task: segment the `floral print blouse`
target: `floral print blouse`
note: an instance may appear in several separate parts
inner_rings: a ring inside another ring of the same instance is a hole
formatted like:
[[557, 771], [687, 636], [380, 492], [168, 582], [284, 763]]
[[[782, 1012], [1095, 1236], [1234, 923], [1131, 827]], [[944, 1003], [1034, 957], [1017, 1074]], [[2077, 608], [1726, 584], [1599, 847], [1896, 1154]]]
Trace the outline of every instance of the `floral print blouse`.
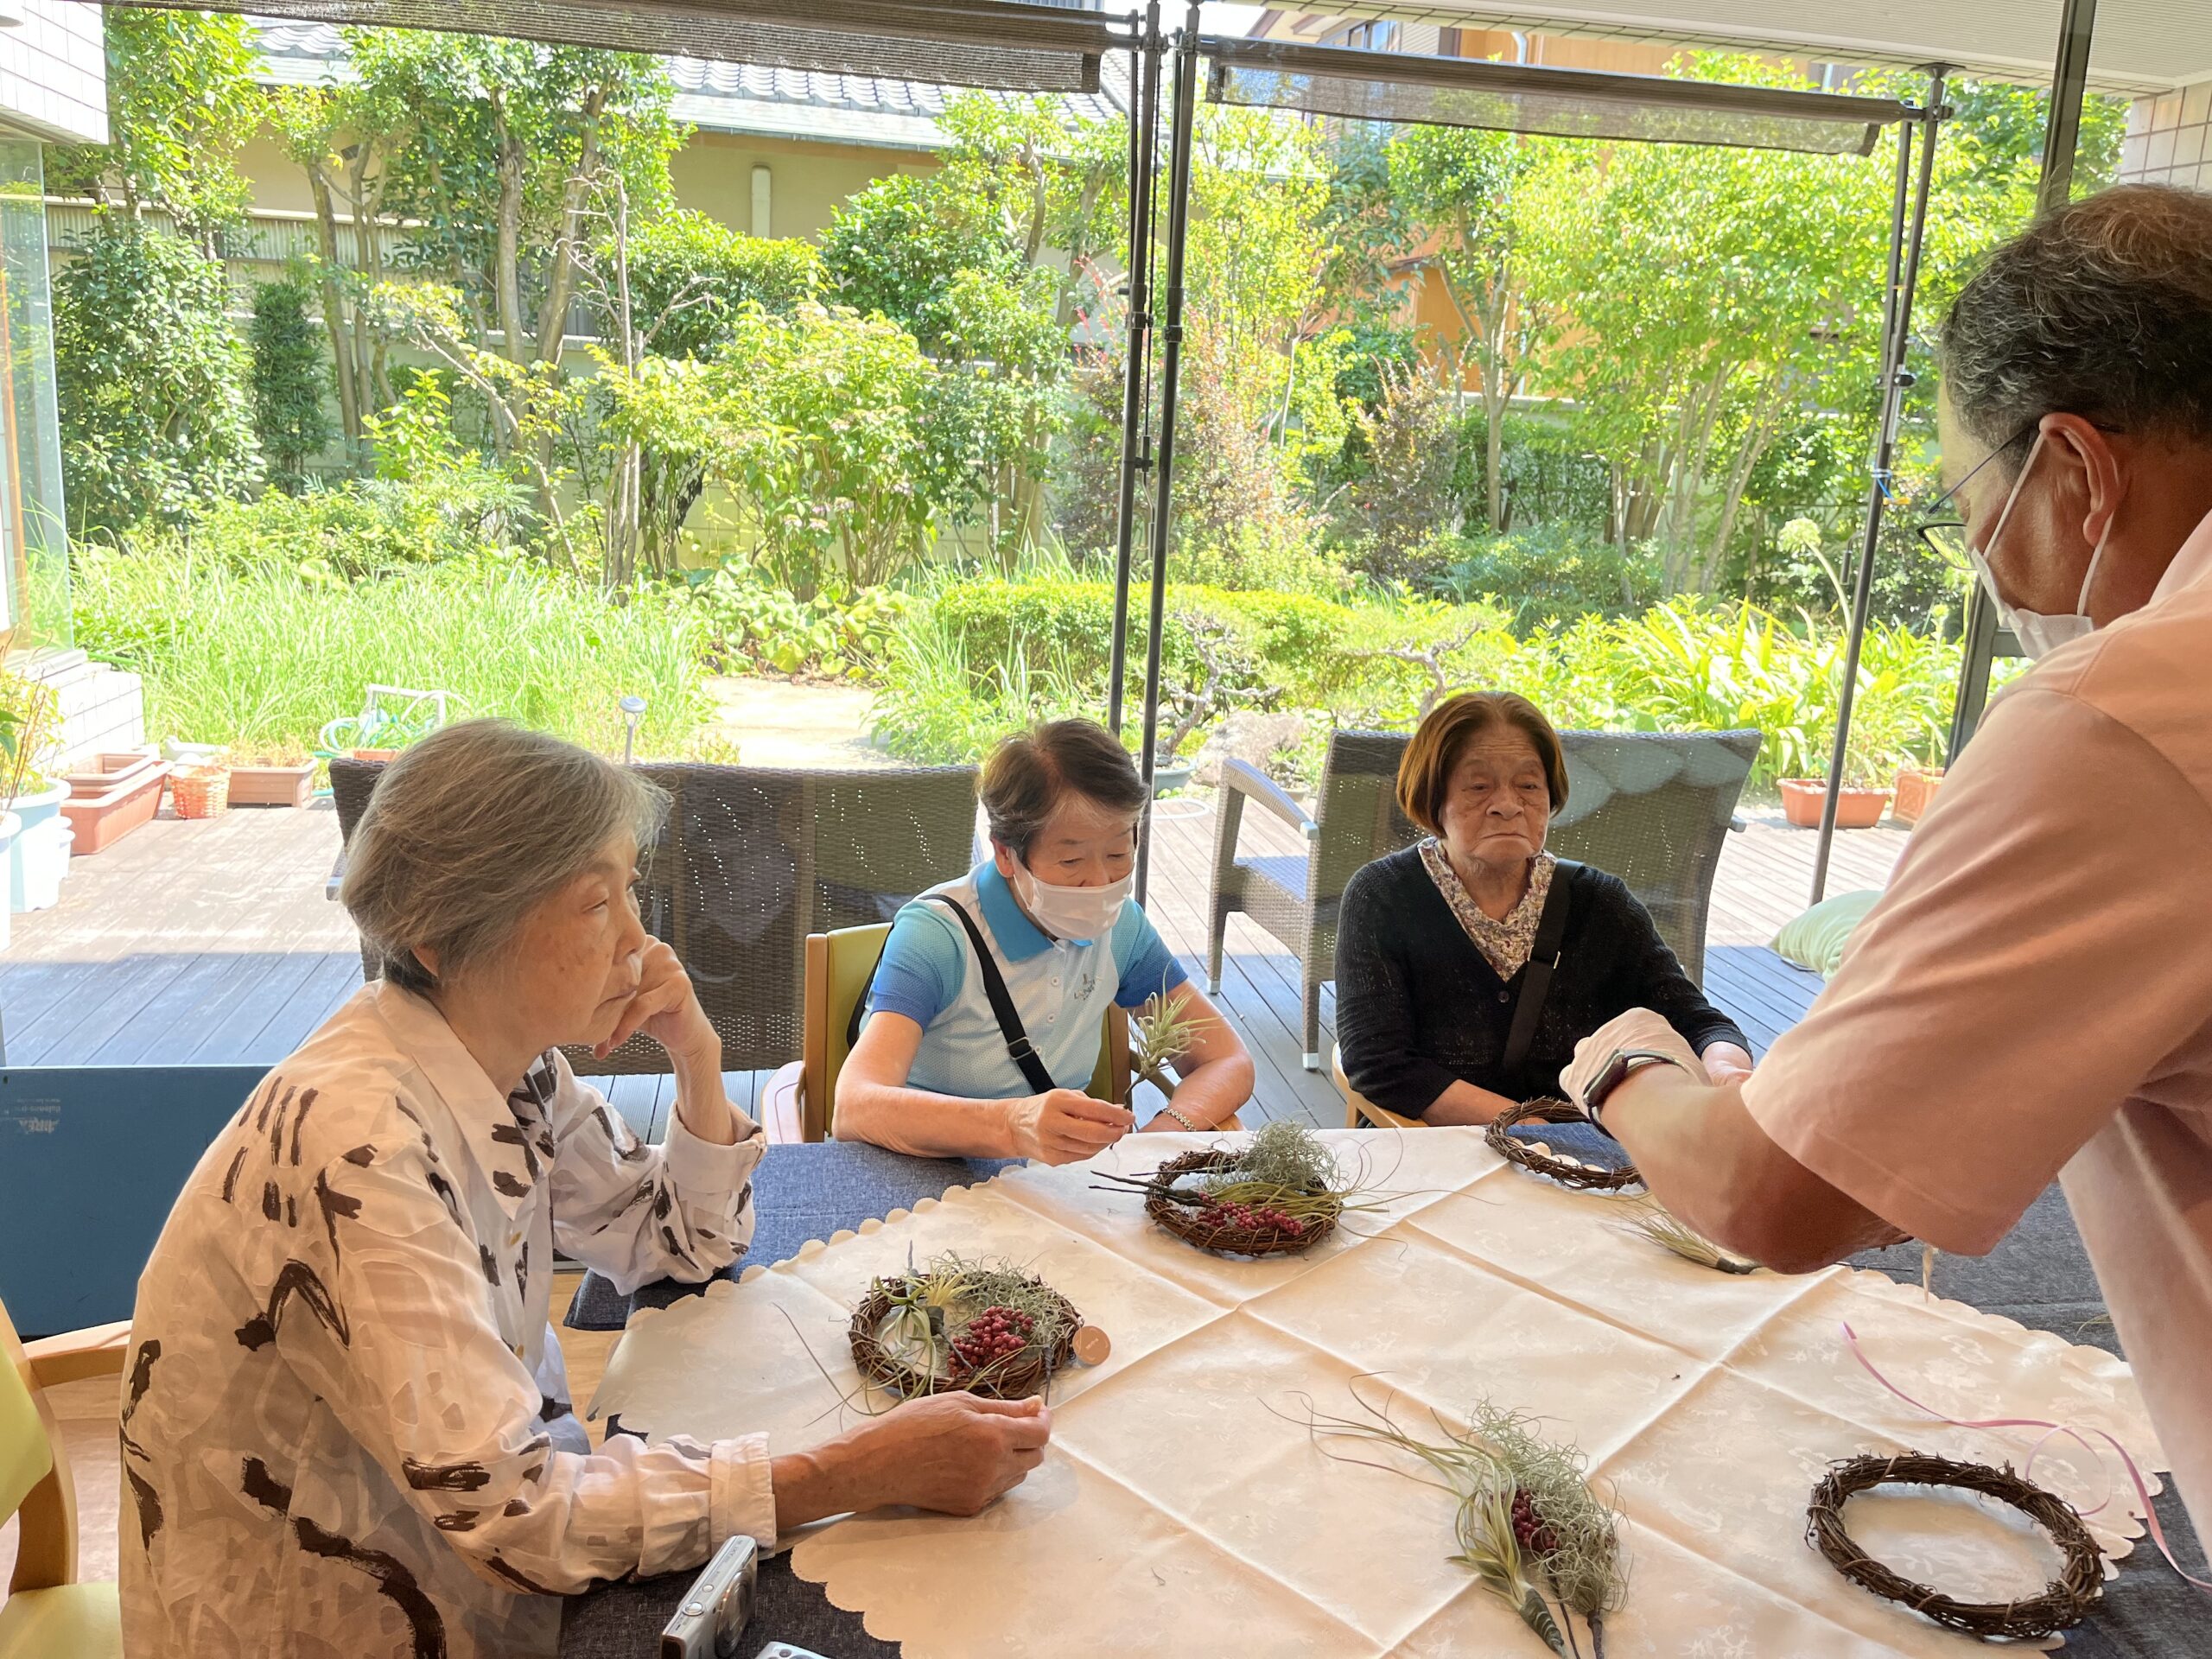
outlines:
[[630, 1287], [660, 1275], [700, 1280], [742, 1255], [752, 1231], [750, 1179], [765, 1142], [743, 1118], [737, 1145], [715, 1146], [672, 1123], [664, 1147], [647, 1147], [550, 1052], [504, 1097], [430, 1003], [385, 982], [364, 988], [266, 1080], [203, 1157], [168, 1219], [140, 1282], [122, 1405], [121, 1597], [127, 1651], [168, 1659], [245, 1655], [450, 1659], [557, 1652], [562, 1596], [601, 1580], [692, 1567], [735, 1532], [775, 1541], [766, 1435], [702, 1445], [615, 1437], [595, 1452], [574, 1414], [549, 1313], [555, 1246]]
[[1480, 907], [1452, 867], [1440, 840], [1431, 836], [1420, 843], [1423, 865], [1468, 937], [1502, 980], [1509, 980], [1526, 963], [1531, 953], [1557, 861], [1550, 852], [1540, 852], [1534, 861], [1528, 888], [1512, 911], [1503, 918], [1491, 918]]

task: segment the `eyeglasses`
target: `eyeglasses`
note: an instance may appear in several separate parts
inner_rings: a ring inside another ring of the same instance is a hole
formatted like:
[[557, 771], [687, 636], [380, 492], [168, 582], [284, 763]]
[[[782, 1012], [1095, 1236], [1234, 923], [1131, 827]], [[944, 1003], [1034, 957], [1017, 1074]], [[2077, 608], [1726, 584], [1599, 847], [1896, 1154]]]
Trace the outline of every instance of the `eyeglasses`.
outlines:
[[2041, 425], [2039, 416], [1987, 454], [1954, 485], [1929, 503], [1918, 514], [1919, 521], [1911, 526], [1913, 532], [1935, 556], [1955, 570], [1970, 568], [1971, 551], [1963, 519], [1942, 513], [1983, 469], [2034, 435]]

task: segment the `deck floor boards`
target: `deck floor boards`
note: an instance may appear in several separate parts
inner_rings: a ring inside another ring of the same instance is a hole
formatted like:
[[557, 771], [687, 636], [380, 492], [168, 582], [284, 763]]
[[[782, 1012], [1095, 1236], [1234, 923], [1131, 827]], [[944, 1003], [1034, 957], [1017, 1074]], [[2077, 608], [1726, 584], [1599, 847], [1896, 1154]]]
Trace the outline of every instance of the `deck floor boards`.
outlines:
[[[360, 983], [358, 941], [346, 913], [324, 896], [324, 881], [340, 849], [336, 818], [326, 800], [306, 810], [239, 809], [213, 820], [180, 821], [165, 815], [100, 855], [75, 861], [58, 907], [15, 918], [13, 944], [0, 957], [0, 1026], [10, 1065], [273, 1064], [299, 1045]], [[1729, 836], [1716, 879], [1707, 935], [1707, 990], [1763, 1049], [1802, 1014], [1820, 982], [1764, 950], [1777, 929], [1807, 905], [1815, 836], [1769, 814], [1746, 813], [1747, 828]], [[1243, 916], [1230, 919], [1219, 1006], [1254, 1053], [1258, 1084], [1248, 1122], [1287, 1116], [1325, 1128], [1342, 1122], [1342, 1104], [1327, 1075], [1302, 1069], [1300, 966], [1288, 950]], [[1155, 822], [1147, 909], [1191, 977], [1203, 984], [1216, 820], [1211, 798], [1203, 793], [1169, 804]], [[1883, 886], [1909, 837], [1886, 827], [1836, 837], [1829, 892]], [[650, 1076], [612, 1081], [616, 1104], [641, 1134], [664, 1135], [674, 1104], [671, 1080]], [[1239, 838], [1243, 855], [1302, 855], [1306, 845], [1297, 830], [1257, 809], [1246, 810]], [[729, 1073], [731, 1098], [756, 1109], [768, 1073]], [[1335, 1028], [1333, 988], [1323, 987], [1320, 1048], [1325, 1062]]]

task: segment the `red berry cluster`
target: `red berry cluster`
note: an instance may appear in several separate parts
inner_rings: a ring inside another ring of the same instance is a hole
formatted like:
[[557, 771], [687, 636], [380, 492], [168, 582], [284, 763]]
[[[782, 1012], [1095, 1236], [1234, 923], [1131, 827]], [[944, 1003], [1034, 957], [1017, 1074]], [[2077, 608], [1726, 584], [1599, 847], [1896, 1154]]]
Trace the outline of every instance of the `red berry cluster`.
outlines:
[[961, 1370], [972, 1374], [1020, 1354], [1028, 1344], [1035, 1325], [1033, 1317], [1018, 1310], [994, 1306], [976, 1315], [950, 1345]]
[[1538, 1511], [1527, 1490], [1516, 1490], [1512, 1502], [1511, 1525], [1516, 1540], [1522, 1549], [1541, 1559], [1553, 1554], [1560, 1548], [1557, 1535]]
[[1281, 1209], [1264, 1205], [1256, 1207], [1232, 1201], [1214, 1205], [1214, 1213], [1228, 1228], [1248, 1232], [1271, 1229], [1295, 1237], [1303, 1234], [1306, 1224]]

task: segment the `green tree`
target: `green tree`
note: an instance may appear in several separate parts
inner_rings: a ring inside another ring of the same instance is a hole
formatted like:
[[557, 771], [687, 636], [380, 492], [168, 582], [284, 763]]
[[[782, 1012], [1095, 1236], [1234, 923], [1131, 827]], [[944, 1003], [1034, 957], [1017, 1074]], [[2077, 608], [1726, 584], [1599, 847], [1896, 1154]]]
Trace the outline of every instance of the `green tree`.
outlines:
[[247, 494], [259, 483], [261, 470], [249, 393], [250, 353], [226, 317], [228, 289], [224, 270], [176, 235], [132, 221], [110, 221], [86, 240], [54, 280], [54, 351], [67, 497], [75, 533], [123, 531], [149, 518], [180, 524], [196, 503]]
[[271, 483], [296, 494], [304, 485], [306, 465], [329, 444], [335, 435], [323, 398], [329, 377], [318, 328], [308, 313], [309, 290], [305, 273], [300, 271], [283, 280], [256, 284], [249, 335], [255, 428]]
[[1459, 324], [1458, 339], [1438, 353], [1449, 371], [1456, 400], [1470, 364], [1479, 372], [1484, 422], [1484, 523], [1493, 532], [1504, 530], [1506, 505], [1503, 484], [1503, 439], [1505, 415], [1522, 374], [1535, 329], [1520, 288], [1515, 258], [1522, 186], [1535, 160], [1529, 143], [1515, 135], [1448, 127], [1413, 127], [1390, 145], [1389, 156], [1389, 181], [1399, 203], [1433, 237], [1435, 264]]
[[251, 189], [237, 166], [237, 156], [261, 123], [265, 105], [253, 77], [257, 63], [251, 26], [243, 15], [118, 8], [105, 14], [110, 144], [59, 147], [48, 165], [48, 187], [63, 194], [82, 194], [134, 219], [151, 208], [168, 213], [177, 232], [210, 257], [219, 256], [219, 234], [245, 219]]

